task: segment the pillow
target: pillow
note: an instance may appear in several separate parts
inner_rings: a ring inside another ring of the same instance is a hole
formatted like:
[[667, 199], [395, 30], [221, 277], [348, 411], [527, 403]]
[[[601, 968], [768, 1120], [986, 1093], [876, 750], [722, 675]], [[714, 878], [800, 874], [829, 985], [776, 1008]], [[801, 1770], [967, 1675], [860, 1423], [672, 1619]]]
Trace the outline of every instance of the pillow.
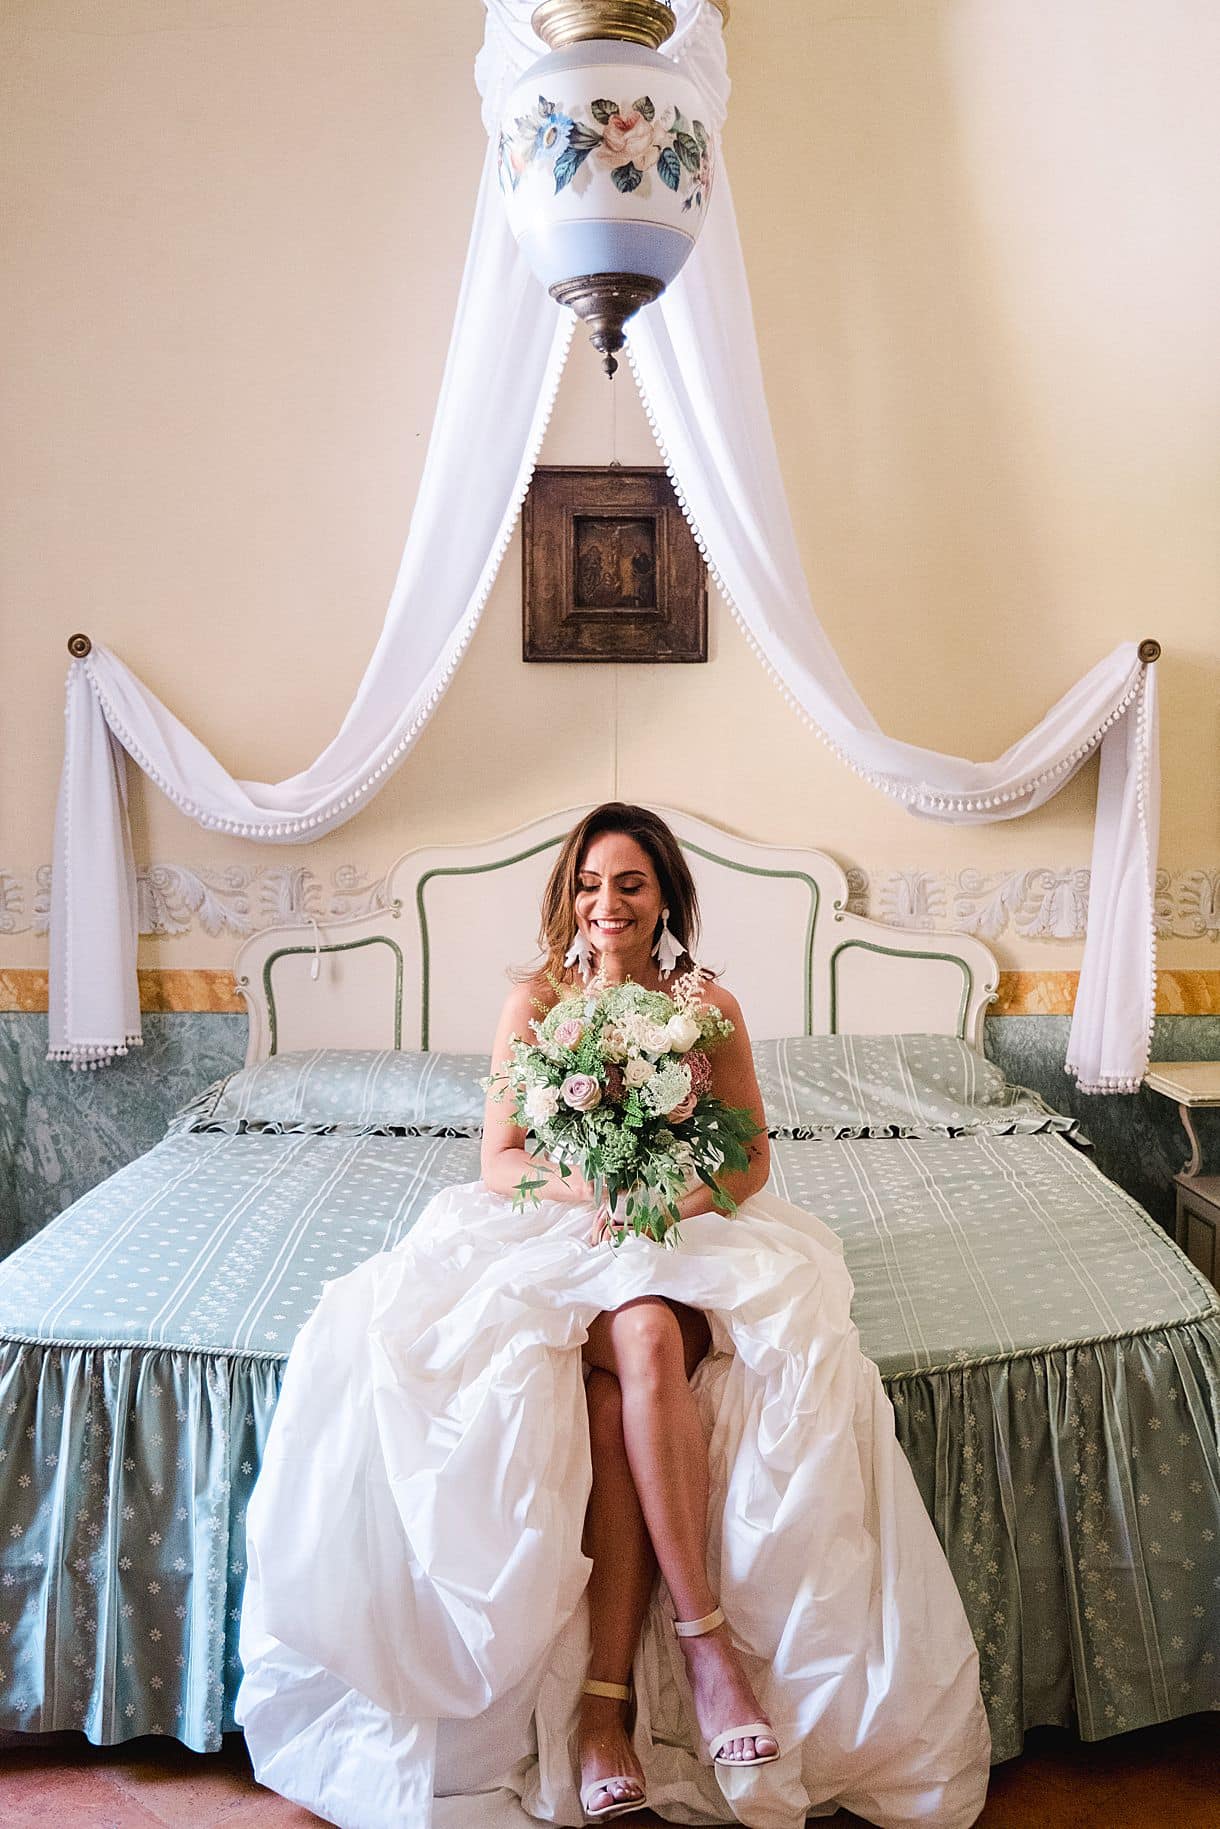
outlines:
[[485, 1095], [479, 1081], [489, 1073], [488, 1056], [391, 1050], [317, 1049], [282, 1053], [240, 1070], [210, 1086], [176, 1114], [169, 1127], [173, 1132], [260, 1132], [276, 1134], [409, 1135], [481, 1136]]
[[770, 1137], [800, 1139], [1031, 1133], [1041, 1131], [1076, 1132], [1076, 1120], [1056, 1113], [1036, 1093], [1008, 1083], [1000, 1069], [964, 1042], [942, 1034], [800, 1036], [754, 1043], [753, 1052]]

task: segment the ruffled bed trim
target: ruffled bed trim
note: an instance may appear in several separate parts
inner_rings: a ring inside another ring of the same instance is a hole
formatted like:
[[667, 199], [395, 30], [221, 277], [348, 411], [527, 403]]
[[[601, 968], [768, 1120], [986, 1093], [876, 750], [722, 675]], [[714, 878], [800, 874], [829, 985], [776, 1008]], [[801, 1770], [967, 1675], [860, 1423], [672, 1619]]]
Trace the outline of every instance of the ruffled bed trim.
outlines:
[[363, 1123], [280, 1120], [210, 1119], [204, 1118], [183, 1122], [172, 1120], [166, 1134], [289, 1135], [341, 1136], [351, 1138], [370, 1136], [394, 1136], [408, 1138], [436, 1138], [477, 1139], [482, 1137], [482, 1124], [444, 1123], [405, 1124], [397, 1121], [373, 1119]]
[[[977, 1641], [996, 1761], [1014, 1757], [1031, 1725], [1064, 1724], [1090, 1740], [1220, 1704], [1220, 1308], [1199, 1317], [1118, 1336], [885, 1377], [899, 1437], [951, 1565]], [[9, 1531], [0, 1541], [0, 1731], [80, 1731], [98, 1745], [160, 1732], [206, 1752], [231, 1728], [238, 1681], [237, 1632], [245, 1575], [244, 1516], [280, 1387], [284, 1354], [18, 1341], [0, 1341], [0, 1504]]]
[[[807, 1126], [769, 1125], [767, 1133], [771, 1139], [798, 1141], [832, 1141], [848, 1139], [923, 1139], [1060, 1133], [1091, 1147], [1079, 1133], [1077, 1119], [1056, 1115], [1009, 1117], [955, 1126], [940, 1124], [823, 1124]], [[343, 1121], [221, 1119], [185, 1111], [172, 1120], [166, 1134], [220, 1134], [313, 1135], [481, 1138], [483, 1126], [475, 1122], [405, 1123], [395, 1119], [371, 1119], [358, 1123]]]
[[976, 1638], [996, 1763], [1019, 1754], [1027, 1727], [1068, 1725], [1088, 1741], [1206, 1709], [1220, 1707], [1220, 1312], [1117, 1337], [886, 1378], [896, 1429], [946, 1553]]
[[776, 1125], [768, 1127], [767, 1136], [774, 1140], [797, 1141], [828, 1141], [874, 1139], [900, 1139], [923, 1140], [977, 1136], [1033, 1135], [1047, 1133], [1061, 1134], [1085, 1148], [1093, 1147], [1080, 1131], [1078, 1119], [1048, 1111], [1044, 1114], [999, 1115], [993, 1119], [974, 1121], [960, 1125], [925, 1123], [884, 1125], [841, 1123], [806, 1126]]
[[233, 1729], [232, 1701], [240, 1678], [236, 1639], [245, 1577], [245, 1513], [281, 1384], [283, 1359], [253, 1352], [226, 1356], [171, 1348], [33, 1343], [0, 1341], [0, 1516], [0, 1730], [28, 1732], [79, 1731], [95, 1744], [112, 1744], [145, 1734], [168, 1734], [200, 1752], [219, 1748], [222, 1732]]

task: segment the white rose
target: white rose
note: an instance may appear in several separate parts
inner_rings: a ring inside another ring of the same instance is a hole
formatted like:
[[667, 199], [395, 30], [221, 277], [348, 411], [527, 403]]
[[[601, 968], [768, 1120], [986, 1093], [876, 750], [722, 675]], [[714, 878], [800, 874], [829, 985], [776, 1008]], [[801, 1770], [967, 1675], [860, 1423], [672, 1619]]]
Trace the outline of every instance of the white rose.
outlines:
[[629, 1088], [638, 1088], [647, 1082], [656, 1072], [652, 1063], [641, 1057], [635, 1057], [627, 1060], [624, 1071], [626, 1083]]
[[524, 1103], [525, 1116], [531, 1124], [543, 1124], [555, 1117], [559, 1104], [559, 1090], [550, 1086], [534, 1086], [528, 1091]]
[[661, 1025], [649, 1021], [641, 1025], [640, 1038], [641, 1046], [650, 1053], [659, 1054], [668, 1051], [670, 1044], [669, 1030], [667, 1025]]
[[699, 1038], [700, 1031], [697, 1023], [688, 1015], [679, 1013], [670, 1018], [666, 1026], [666, 1033], [669, 1050], [681, 1054], [687, 1052]]
[[621, 1028], [615, 1025], [606, 1025], [600, 1034], [599, 1049], [602, 1057], [608, 1061], [621, 1062], [625, 1057], [627, 1050], [627, 1039]]

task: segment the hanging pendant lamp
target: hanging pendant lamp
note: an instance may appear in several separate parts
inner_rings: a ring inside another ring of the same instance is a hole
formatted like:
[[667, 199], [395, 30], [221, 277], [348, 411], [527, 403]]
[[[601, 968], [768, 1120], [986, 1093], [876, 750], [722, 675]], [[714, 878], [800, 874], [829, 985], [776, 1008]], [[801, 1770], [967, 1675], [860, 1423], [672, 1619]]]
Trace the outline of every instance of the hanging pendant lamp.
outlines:
[[554, 297], [584, 321], [611, 377], [627, 318], [662, 293], [691, 253], [708, 205], [716, 157], [708, 109], [695, 82], [659, 49], [675, 28], [673, 10], [662, 0], [542, 0], [530, 22], [550, 51], [522, 75], [507, 98], [499, 136], [499, 175], [512, 231], [529, 264]]

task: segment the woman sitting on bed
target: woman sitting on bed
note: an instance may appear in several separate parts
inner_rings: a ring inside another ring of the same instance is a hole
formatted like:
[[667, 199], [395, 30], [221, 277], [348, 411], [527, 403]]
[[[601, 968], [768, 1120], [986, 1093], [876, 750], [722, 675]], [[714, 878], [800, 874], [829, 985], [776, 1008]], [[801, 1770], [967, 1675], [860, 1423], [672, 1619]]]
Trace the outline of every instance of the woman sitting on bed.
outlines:
[[[331, 1285], [294, 1347], [250, 1513], [239, 1713], [260, 1779], [351, 1829], [472, 1825], [597, 1821], [649, 1806], [665, 1818], [798, 1829], [809, 1812], [842, 1804], [877, 1824], [967, 1829], [984, 1799], [990, 1751], [973, 1643], [953, 1582], [901, 1451], [875, 1368], [860, 1354], [839, 1241], [819, 1220], [762, 1191], [769, 1170], [765, 1130], [729, 1190], [741, 1205], [730, 1221], [702, 1184], [683, 1199], [681, 1241], [672, 1249], [635, 1237], [611, 1249], [610, 1218], [578, 1176], [549, 1172], [537, 1205], [519, 1211], [509, 1195], [540, 1164], [504, 1107], [488, 1098], [480, 1180], [437, 1195], [402, 1245]], [[667, 927], [691, 964], [699, 926], [694, 885], [673, 832], [643, 808], [610, 803], [584, 818], [564, 844], [543, 897], [544, 968], [507, 998], [492, 1059], [587, 971], [663, 989], [658, 941]], [[730, 992], [709, 980], [704, 993], [735, 1025], [713, 1056], [713, 1095], [763, 1117], [744, 1020]]]

